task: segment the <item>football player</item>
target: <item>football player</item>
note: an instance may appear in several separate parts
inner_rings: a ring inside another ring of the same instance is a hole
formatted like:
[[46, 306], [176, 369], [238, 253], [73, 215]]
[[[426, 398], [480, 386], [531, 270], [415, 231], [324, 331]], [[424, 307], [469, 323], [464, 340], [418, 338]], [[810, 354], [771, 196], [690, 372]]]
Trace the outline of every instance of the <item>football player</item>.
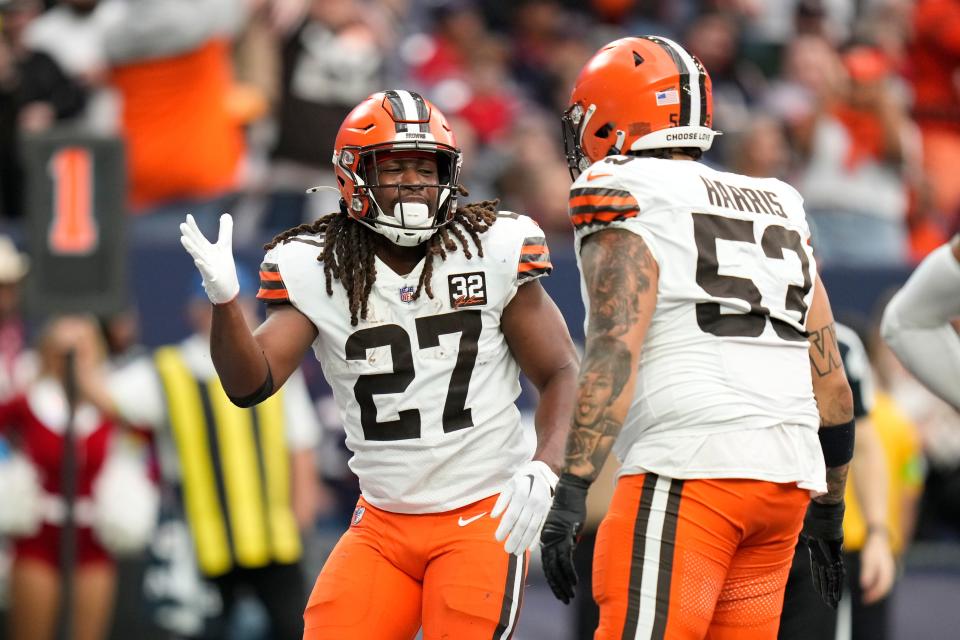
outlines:
[[[345, 119], [336, 138], [333, 162], [341, 198], [339, 211], [281, 234], [266, 246], [259, 297], [268, 303], [268, 319], [252, 334], [243, 323], [236, 302], [236, 274], [231, 251], [231, 218], [222, 217], [218, 243], [208, 243], [190, 218], [182, 225], [183, 243], [198, 265], [215, 312], [211, 351], [226, 392], [242, 407], [257, 403], [280, 387], [311, 347], [333, 389], [353, 455], [349, 465], [360, 481], [361, 493], [351, 524], [324, 565], [305, 610], [306, 639], [411, 639], [422, 625], [425, 638], [510, 638], [517, 623], [528, 556], [548, 511], [573, 407], [577, 356], [561, 315], [538, 281], [552, 269], [543, 231], [527, 216], [497, 210], [495, 202], [459, 204], [461, 156], [442, 112], [416, 93], [398, 90], [377, 93], [364, 100]], [[524, 434], [516, 404], [521, 369], [540, 391], [535, 439]]]
[[960, 235], [956, 235], [951, 242], [936, 249], [921, 262], [902, 289], [891, 300], [883, 314], [881, 329], [884, 339], [907, 369], [940, 398], [960, 410], [960, 341], [957, 334], [957, 326], [950, 323], [960, 317]]
[[622, 38], [603, 47], [582, 69], [563, 118], [569, 166], [574, 177], [569, 202], [587, 317], [586, 344], [578, 395], [584, 398], [597, 365], [627, 351], [630, 361], [626, 383], [613, 385], [602, 406], [577, 411], [553, 505], [541, 535], [544, 569], [555, 595], [568, 603], [577, 581], [570, 556], [585, 515], [586, 493], [612, 447], [622, 465], [611, 506], [599, 529], [594, 557], [593, 592], [601, 610], [597, 638], [775, 638], [787, 575], [800, 530], [809, 544], [816, 587], [826, 601], [836, 607], [843, 573], [841, 554], [844, 485], [853, 446], [852, 398], [838, 352], [828, 298], [816, 274], [801, 197], [785, 183], [721, 172], [697, 162], [714, 140], [710, 78], [699, 61], [666, 37]]

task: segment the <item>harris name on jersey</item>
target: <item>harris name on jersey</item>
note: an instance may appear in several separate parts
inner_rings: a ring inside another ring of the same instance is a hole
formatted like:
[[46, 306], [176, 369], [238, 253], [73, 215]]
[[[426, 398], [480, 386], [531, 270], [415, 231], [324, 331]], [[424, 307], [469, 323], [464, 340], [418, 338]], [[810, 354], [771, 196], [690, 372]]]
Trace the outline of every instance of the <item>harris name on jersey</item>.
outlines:
[[709, 179], [701, 175], [699, 177], [704, 186], [711, 205], [747, 212], [768, 214], [786, 218], [787, 214], [777, 199], [777, 194], [771, 191], [729, 185], [714, 179]]

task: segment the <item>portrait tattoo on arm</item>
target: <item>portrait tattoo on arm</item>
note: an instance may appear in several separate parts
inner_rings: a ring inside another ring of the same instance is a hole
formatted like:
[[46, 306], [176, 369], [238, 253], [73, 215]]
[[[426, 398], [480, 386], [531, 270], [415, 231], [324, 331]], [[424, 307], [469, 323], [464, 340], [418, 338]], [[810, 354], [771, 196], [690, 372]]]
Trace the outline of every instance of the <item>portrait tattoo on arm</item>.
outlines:
[[624, 337], [640, 320], [639, 294], [649, 291], [657, 266], [643, 239], [629, 232], [610, 230], [591, 236], [581, 251], [581, 265], [589, 298], [589, 317], [585, 350], [578, 382], [577, 401], [566, 453], [565, 471], [591, 481], [596, 478], [623, 424], [625, 412], [612, 409], [633, 374], [634, 363], [640, 353], [633, 354]]

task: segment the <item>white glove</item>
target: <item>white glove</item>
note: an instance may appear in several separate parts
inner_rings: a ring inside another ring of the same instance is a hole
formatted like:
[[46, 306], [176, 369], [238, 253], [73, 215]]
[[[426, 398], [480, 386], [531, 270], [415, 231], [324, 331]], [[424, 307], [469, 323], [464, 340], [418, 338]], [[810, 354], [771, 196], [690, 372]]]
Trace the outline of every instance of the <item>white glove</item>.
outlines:
[[506, 538], [505, 549], [507, 553], [519, 555], [532, 548], [538, 541], [540, 532], [552, 503], [553, 492], [559, 478], [543, 461], [529, 461], [518, 470], [503, 489], [490, 514], [494, 518], [502, 516], [501, 521], [495, 533], [496, 541], [502, 541]]
[[226, 213], [221, 216], [218, 240], [215, 244], [211, 244], [200, 231], [192, 215], [188, 214], [185, 223], [180, 223], [181, 243], [193, 259], [202, 276], [204, 289], [213, 304], [222, 304], [233, 300], [238, 294], [240, 289], [232, 251], [232, 235], [233, 223], [231, 215]]

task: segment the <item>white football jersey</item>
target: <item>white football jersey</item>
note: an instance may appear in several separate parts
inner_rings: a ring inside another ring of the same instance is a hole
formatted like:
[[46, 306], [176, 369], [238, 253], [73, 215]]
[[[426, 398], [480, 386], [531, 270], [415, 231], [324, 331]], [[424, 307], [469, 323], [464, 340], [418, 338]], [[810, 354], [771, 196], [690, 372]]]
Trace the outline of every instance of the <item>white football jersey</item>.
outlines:
[[335, 396], [346, 432], [346, 444], [353, 453], [349, 466], [358, 477], [363, 497], [378, 508], [401, 513], [426, 513], [448, 511], [494, 494], [533, 453], [529, 439], [524, 437], [515, 401], [520, 392], [519, 369], [501, 330], [501, 315], [520, 285], [547, 274], [552, 269], [543, 231], [527, 216], [501, 212], [495, 224], [481, 238], [484, 255], [481, 259], [470, 239], [472, 259], [466, 259], [461, 246], [444, 259], [434, 257], [432, 280], [433, 300], [424, 293], [413, 301], [423, 262], [408, 275], [400, 275], [376, 258], [376, 281], [369, 297], [367, 318], [352, 327], [346, 290], [334, 280], [332, 296], [327, 295], [323, 263], [317, 259], [322, 252], [323, 236], [302, 234], [268, 251], [261, 269], [261, 299], [292, 304], [315, 324], [320, 334], [312, 346]]
[[819, 416], [813, 394], [805, 326], [807, 309], [812, 301], [816, 270], [801, 198], [793, 188], [776, 179], [760, 179], [716, 171], [699, 162], [614, 156], [596, 163], [571, 186], [570, 213], [576, 230], [577, 256], [582, 239], [601, 229], [625, 229], [643, 237], [659, 267], [658, 301], [641, 354], [635, 395], [615, 449], [626, 473], [650, 471], [673, 477], [741, 477], [783, 482], [794, 481], [817, 492], [825, 488], [824, 467], [817, 435]]

